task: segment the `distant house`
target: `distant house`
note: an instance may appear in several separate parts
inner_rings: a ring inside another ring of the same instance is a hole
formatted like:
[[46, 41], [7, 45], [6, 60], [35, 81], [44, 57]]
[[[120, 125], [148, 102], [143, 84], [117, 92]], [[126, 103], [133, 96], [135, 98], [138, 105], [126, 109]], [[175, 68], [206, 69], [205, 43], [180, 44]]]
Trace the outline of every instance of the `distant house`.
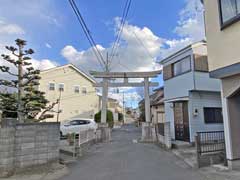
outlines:
[[[119, 113], [123, 113], [123, 108], [120, 103], [119, 100], [115, 99], [111, 97], [108, 97], [107, 107], [109, 111], [110, 110], [113, 114], [115, 123], [116, 122], [118, 122], [119, 118]], [[98, 94], [99, 98], [99, 109], [101, 109], [102, 95], [100, 94]]]
[[157, 89], [156, 89], [151, 97], [152, 97], [151, 100], [150, 104], [151, 108], [151, 111], [152, 123], [156, 124], [160, 123], [164, 123], [165, 122], [165, 118], [164, 101], [164, 88], [162, 87]]
[[194, 138], [197, 132], [202, 131], [214, 131], [223, 130], [223, 123], [220, 87], [220, 80], [209, 78], [208, 61], [206, 42], [202, 41], [190, 45], [173, 54], [160, 62], [163, 66], [164, 90], [165, 118], [167, 122], [171, 122], [171, 135], [173, 140], [178, 140], [190, 142], [194, 142]]
[[60, 103], [54, 107], [54, 118], [47, 120], [50, 121], [57, 121], [57, 117], [58, 117], [57, 113], [60, 109], [62, 113], [59, 113], [59, 121], [64, 121], [76, 117], [89, 118], [93, 118], [95, 113], [99, 110], [99, 98], [96, 93], [96, 90], [94, 86], [95, 82], [91, 77], [80, 70], [72, 64], [69, 64], [62, 66], [43, 71], [42, 70], [40, 74], [41, 78], [40, 83], [38, 89], [46, 93], [46, 98], [51, 102], [56, 102], [57, 99], [60, 99]]
[[[164, 110], [164, 99], [163, 101], [164, 95], [164, 88], [162, 87], [159, 88], [154, 90], [154, 91], [149, 97], [150, 101], [151, 113], [151, 122], [154, 124], [160, 123], [164, 123], [165, 119]], [[142, 116], [144, 115], [145, 103], [144, 104], [145, 100], [143, 98], [138, 104], [139, 108], [138, 108], [140, 112], [139, 111], [140, 117], [143, 121], [144, 119], [145, 118], [140, 116], [142, 115]]]

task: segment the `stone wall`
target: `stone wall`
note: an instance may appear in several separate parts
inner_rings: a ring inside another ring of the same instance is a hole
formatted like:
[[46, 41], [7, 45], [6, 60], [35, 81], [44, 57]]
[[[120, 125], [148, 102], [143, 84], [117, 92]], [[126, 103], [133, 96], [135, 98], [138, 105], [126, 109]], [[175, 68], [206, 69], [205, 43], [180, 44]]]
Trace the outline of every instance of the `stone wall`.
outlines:
[[12, 127], [0, 128], [0, 176], [6, 176], [11, 174], [17, 171], [21, 171], [22, 169], [40, 165], [49, 164], [47, 163], [57, 162], [59, 158], [59, 143], [60, 139], [59, 128], [60, 128], [59, 123], [33, 123], [29, 124], [17, 124]]

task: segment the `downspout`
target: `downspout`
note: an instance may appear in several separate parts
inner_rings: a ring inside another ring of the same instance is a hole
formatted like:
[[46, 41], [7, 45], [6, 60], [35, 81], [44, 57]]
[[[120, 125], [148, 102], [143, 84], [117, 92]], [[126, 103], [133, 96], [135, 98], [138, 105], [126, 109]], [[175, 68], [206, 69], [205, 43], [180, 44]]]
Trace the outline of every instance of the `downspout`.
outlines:
[[191, 54], [192, 64], [192, 68], [191, 66], [193, 73], [193, 83], [194, 85], [193, 90], [196, 90], [196, 85], [195, 72], [195, 64], [194, 51], [192, 55]]
[[[193, 49], [192, 48], [192, 53], [191, 57], [192, 61], [191, 59], [192, 64], [193, 78], [193, 90], [196, 90], [196, 85], [195, 70], [195, 61]], [[192, 119], [193, 112], [192, 112], [194, 109], [192, 101], [191, 102], [191, 112], [189, 112], [189, 140], [191, 143], [191, 133], [192, 135], [191, 128], [191, 124], [190, 119]], [[190, 101], [190, 97], [189, 95], [189, 99]]]

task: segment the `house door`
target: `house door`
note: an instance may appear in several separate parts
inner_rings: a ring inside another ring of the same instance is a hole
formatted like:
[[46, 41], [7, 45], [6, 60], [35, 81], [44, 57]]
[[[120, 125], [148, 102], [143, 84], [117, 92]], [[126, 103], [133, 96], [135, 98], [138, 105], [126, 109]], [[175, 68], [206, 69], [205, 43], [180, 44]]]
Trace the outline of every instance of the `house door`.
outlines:
[[188, 108], [188, 102], [184, 101], [185, 102], [175, 102], [174, 105], [174, 116], [175, 134], [175, 138], [176, 140], [189, 141], [189, 125]]

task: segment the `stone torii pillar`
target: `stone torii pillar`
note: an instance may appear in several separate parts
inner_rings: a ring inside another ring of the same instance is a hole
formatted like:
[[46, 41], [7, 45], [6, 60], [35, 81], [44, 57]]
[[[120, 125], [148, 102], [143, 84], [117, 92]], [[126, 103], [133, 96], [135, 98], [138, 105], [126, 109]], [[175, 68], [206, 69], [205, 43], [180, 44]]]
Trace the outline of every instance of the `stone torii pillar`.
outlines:
[[145, 107], [145, 118], [147, 123], [151, 122], [151, 118], [150, 105], [149, 90], [149, 80], [148, 78], [144, 78], [144, 91]]
[[103, 81], [102, 97], [101, 116], [101, 123], [107, 123], [107, 109], [108, 93], [108, 79], [104, 78]]

